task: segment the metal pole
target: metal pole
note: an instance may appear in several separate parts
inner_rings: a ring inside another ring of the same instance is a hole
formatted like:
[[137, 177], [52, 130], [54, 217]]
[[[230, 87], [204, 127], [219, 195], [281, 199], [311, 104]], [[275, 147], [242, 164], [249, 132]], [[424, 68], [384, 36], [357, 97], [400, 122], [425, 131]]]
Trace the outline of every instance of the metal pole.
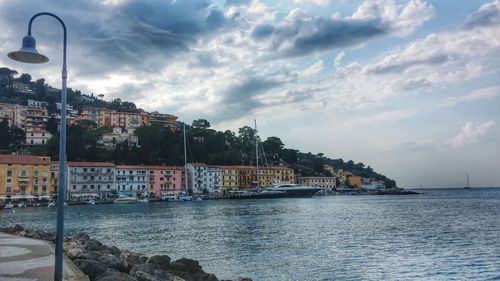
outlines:
[[185, 185], [184, 183], [185, 188], [185, 192], [188, 192], [188, 175], [187, 160], [186, 143], [186, 130], [185, 123], [183, 123], [183, 131], [184, 149], [184, 157], [185, 163], [184, 167], [185, 173]]
[[28, 35], [31, 35], [31, 29], [33, 20], [39, 16], [44, 15], [51, 16], [60, 22], [63, 28], [64, 33], [63, 38], [63, 56], [62, 79], [61, 108], [60, 134], [59, 137], [59, 174], [57, 208], [57, 225], [56, 236], [55, 259], [55, 266], [54, 281], [62, 281], [63, 277], [63, 255], [64, 227], [64, 209], [66, 180], [66, 110], [67, 98], [67, 70], [66, 63], [67, 31], [64, 22], [57, 16], [51, 13], [43, 12], [34, 15], [29, 22]]
[[260, 190], [260, 184], [259, 179], [260, 181], [259, 174], [259, 156], [258, 145], [257, 126], [256, 119], [254, 119], [255, 127], [255, 137], [256, 155], [256, 177], [257, 191], [259, 194]]

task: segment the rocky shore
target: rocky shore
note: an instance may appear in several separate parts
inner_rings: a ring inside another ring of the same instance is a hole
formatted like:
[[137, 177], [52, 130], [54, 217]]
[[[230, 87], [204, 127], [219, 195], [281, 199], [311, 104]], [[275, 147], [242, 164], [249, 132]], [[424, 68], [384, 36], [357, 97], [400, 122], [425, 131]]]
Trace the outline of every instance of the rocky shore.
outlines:
[[[173, 261], [166, 255], [157, 255], [149, 257], [142, 254], [120, 249], [115, 246], [110, 246], [106, 245], [84, 233], [80, 233], [72, 237], [66, 237], [64, 243], [64, 250], [66, 255], [82, 272], [88, 276], [90, 281], [220, 281], [214, 274], [206, 273], [202, 268], [198, 261], [186, 258], [183, 258]], [[13, 227], [1, 228], [0, 232], [8, 233], [25, 237], [55, 242], [55, 234], [38, 230], [30, 230], [24, 229], [20, 224]], [[239, 277], [236, 281], [253, 281], [249, 278]]]

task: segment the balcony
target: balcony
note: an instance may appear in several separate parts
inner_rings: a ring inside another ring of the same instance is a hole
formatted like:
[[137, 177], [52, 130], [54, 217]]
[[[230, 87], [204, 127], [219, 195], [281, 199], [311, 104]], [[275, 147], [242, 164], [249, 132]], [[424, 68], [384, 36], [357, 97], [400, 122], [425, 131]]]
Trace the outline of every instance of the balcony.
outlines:
[[27, 181], [18, 181], [18, 186], [23, 187], [25, 187], [29, 185], [29, 182]]

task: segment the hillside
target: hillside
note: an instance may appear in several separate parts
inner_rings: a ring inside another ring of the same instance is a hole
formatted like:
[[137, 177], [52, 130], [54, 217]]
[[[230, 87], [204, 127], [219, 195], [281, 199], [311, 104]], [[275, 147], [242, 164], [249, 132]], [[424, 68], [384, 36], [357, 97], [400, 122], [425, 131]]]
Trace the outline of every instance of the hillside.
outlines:
[[[110, 128], [98, 127], [93, 121], [85, 121], [77, 124], [68, 126], [67, 149], [68, 161], [108, 161], [121, 164], [174, 165], [183, 165], [183, 136], [180, 130], [172, 131], [162, 126], [154, 125], [140, 127], [134, 131], [138, 139], [138, 146], [131, 146], [126, 142], [115, 144], [113, 150], [105, 149], [100, 145], [99, 140], [104, 134], [110, 132]], [[230, 130], [218, 131], [211, 129], [209, 120], [199, 119], [187, 126], [188, 144], [188, 161], [193, 162], [202, 162], [210, 164], [231, 165], [255, 165], [255, 131], [247, 126], [238, 129], [237, 133]], [[286, 147], [279, 137], [274, 136], [261, 141], [261, 146], [259, 150], [263, 165], [286, 165], [292, 167], [301, 176], [330, 176], [329, 172], [324, 170], [324, 163], [333, 166], [336, 170], [340, 169], [365, 178], [371, 178], [385, 182], [387, 187], [396, 186], [396, 182], [381, 174], [377, 173], [369, 166], [349, 160], [327, 158], [323, 153], [314, 154], [310, 152], [306, 153]], [[47, 102], [49, 115], [54, 115], [58, 113], [55, 103], [59, 101], [60, 91], [46, 84], [44, 78], [32, 82], [30, 74], [23, 74], [16, 78], [0, 80], [0, 103], [13, 103], [25, 105], [29, 99]], [[28, 153], [40, 155], [48, 155], [57, 160], [58, 150], [57, 126], [55, 118], [50, 118], [46, 129], [56, 135], [45, 145], [27, 148], [19, 142], [19, 136], [13, 136], [15, 130], [0, 127], [4, 133], [10, 141], [0, 148], [12, 152]], [[68, 104], [80, 113], [84, 106], [90, 106], [99, 107], [121, 111], [140, 111], [133, 102], [122, 101], [118, 99], [108, 102], [94, 96], [94, 94], [86, 95], [77, 90], [68, 89]], [[29, 87], [30, 91], [21, 92], [13, 87], [14, 83], [20, 83]]]

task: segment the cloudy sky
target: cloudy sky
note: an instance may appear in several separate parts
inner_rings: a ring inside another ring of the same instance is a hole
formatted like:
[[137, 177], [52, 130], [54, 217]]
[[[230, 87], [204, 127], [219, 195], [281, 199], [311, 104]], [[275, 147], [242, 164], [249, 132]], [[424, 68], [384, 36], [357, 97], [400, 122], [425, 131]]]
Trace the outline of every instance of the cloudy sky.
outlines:
[[[0, 0], [0, 54], [18, 48], [30, 16], [39, 11], [51, 11], [61, 16], [68, 26], [69, 86], [90, 93], [104, 94], [106, 99], [120, 98], [133, 101], [143, 109], [175, 114], [187, 122], [205, 117], [218, 129], [233, 129], [259, 121], [261, 137], [279, 136], [288, 147], [364, 163], [396, 180], [401, 187], [464, 186], [466, 171], [470, 174], [471, 184], [477, 186], [500, 186], [500, 1], [380, 0], [212, 0], [158, 0], [154, 1], [114, 0], [92, 1]], [[38, 18], [33, 29], [39, 49], [51, 58], [50, 64], [31, 66], [9, 61], [5, 55], [0, 56], [0, 65], [31, 73], [36, 78], [45, 77], [51, 85], [60, 85], [61, 29], [51, 18]]]

